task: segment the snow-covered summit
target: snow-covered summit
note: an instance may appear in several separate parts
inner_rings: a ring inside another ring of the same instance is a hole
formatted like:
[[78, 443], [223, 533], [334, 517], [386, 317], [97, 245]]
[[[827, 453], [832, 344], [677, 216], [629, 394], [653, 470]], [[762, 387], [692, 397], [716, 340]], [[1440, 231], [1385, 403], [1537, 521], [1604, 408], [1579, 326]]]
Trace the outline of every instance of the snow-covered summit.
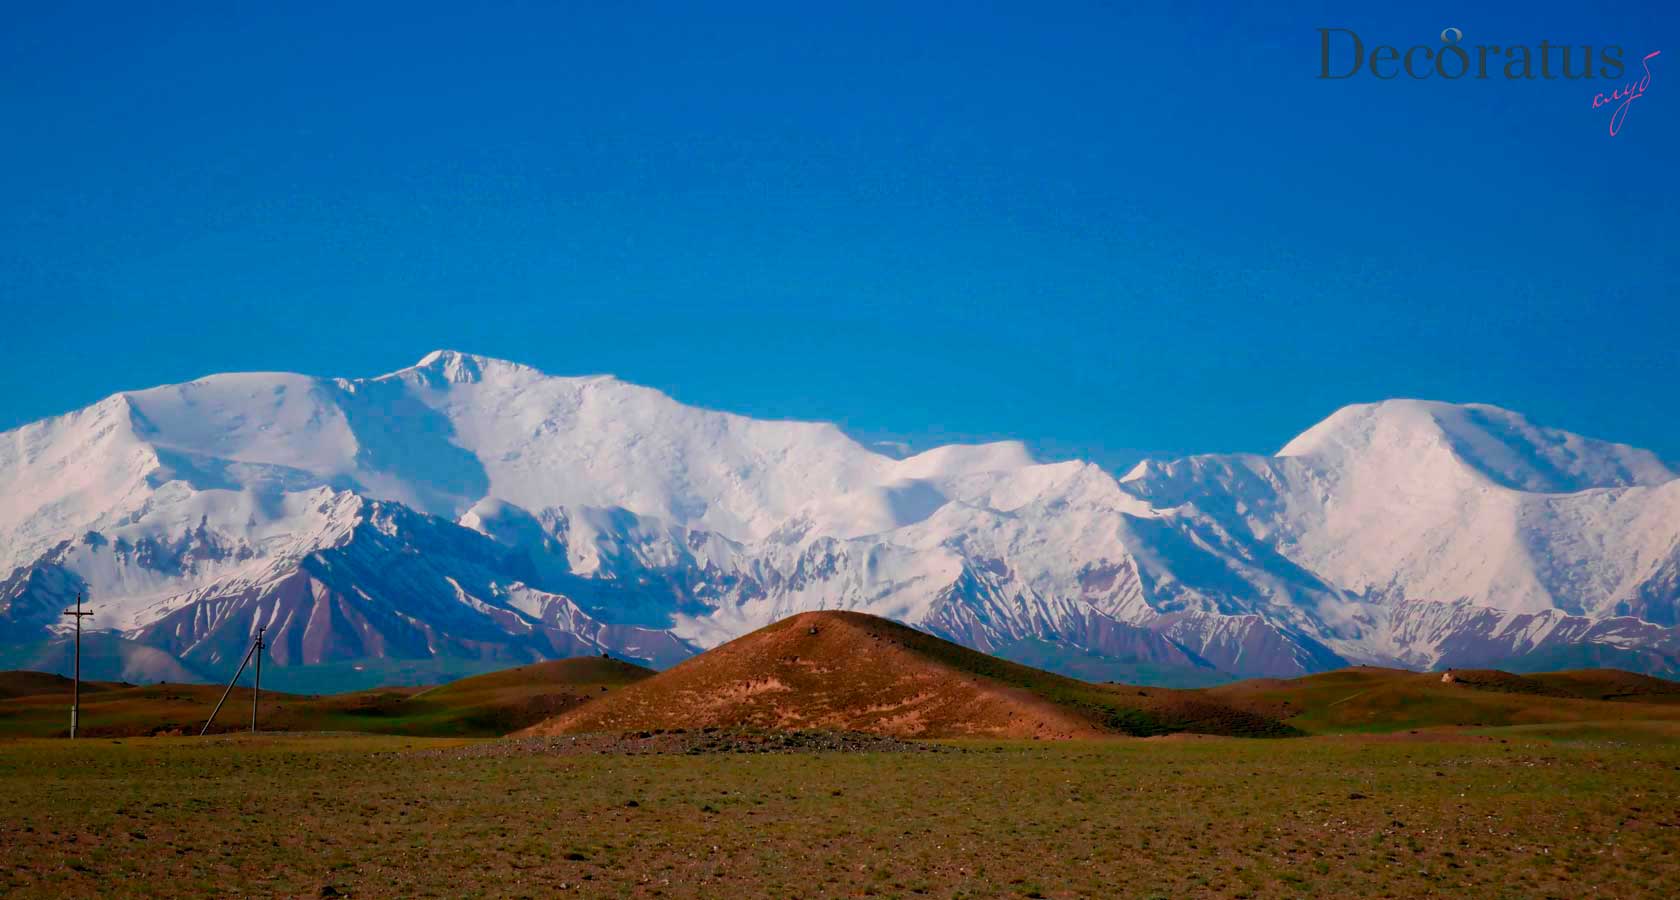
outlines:
[[[525, 382], [545, 377], [543, 373], [533, 368], [514, 362], [452, 350], [440, 349], [428, 353], [412, 366], [392, 373], [375, 380], [384, 380], [418, 376], [437, 385], [475, 383], [484, 381]], [[597, 376], [609, 380], [611, 376]]]
[[1311, 459], [1328, 466], [1360, 465], [1385, 470], [1456, 464], [1503, 488], [1538, 493], [1569, 493], [1583, 490], [1662, 484], [1680, 476], [1652, 452], [1536, 425], [1520, 414], [1486, 404], [1455, 404], [1416, 400], [1391, 400], [1344, 407], [1288, 443], [1277, 455]]
[[1581, 640], [1668, 654], [1680, 614], [1680, 477], [1652, 453], [1537, 425], [1498, 407], [1401, 400], [1344, 407], [1270, 456], [1237, 454], [1146, 461], [1120, 479], [1087, 462], [1037, 463], [1019, 442], [943, 447], [912, 455], [879, 453], [824, 422], [768, 421], [687, 406], [658, 391], [605, 376], [560, 377], [504, 360], [439, 349], [408, 368], [373, 378], [323, 378], [281, 373], [230, 374], [116, 395], [91, 407], [0, 435], [0, 640], [31, 641], [59, 626], [53, 604], [80, 590], [102, 609], [100, 623], [196, 665], [208, 665], [260, 624], [277, 630], [277, 659], [293, 664], [394, 655], [525, 659], [603, 649], [663, 662], [805, 608], [855, 608], [892, 616], [990, 651], [1050, 645], [1078, 654], [1243, 674], [1292, 674], [1353, 660], [1421, 665], [1494, 659]]

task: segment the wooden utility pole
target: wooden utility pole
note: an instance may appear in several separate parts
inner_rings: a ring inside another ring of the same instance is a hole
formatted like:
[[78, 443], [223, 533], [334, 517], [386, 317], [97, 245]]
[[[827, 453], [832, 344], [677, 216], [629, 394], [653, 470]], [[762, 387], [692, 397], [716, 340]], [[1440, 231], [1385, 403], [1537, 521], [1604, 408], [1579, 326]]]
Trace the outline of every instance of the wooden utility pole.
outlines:
[[90, 611], [82, 611], [81, 594], [77, 593], [75, 610], [64, 610], [63, 615], [73, 617], [75, 627], [74, 652], [74, 675], [73, 698], [71, 713], [70, 738], [74, 740], [77, 734], [79, 720], [80, 647], [81, 619], [94, 614]]
[[257, 718], [257, 694], [260, 694], [260, 651], [265, 645], [262, 637], [265, 627], [260, 627], [256, 638], [248, 649], [239, 666], [201, 731], [201, 736], [205, 735], [230, 694], [239, 677], [254, 655], [257, 659], [257, 693], [253, 695], [252, 732], [255, 733]]
[[258, 712], [258, 705], [260, 701], [260, 687], [262, 652], [265, 645], [263, 637], [265, 626], [259, 627], [254, 647], [255, 659], [253, 704], [252, 708], [251, 731], [253, 735], [257, 732]]

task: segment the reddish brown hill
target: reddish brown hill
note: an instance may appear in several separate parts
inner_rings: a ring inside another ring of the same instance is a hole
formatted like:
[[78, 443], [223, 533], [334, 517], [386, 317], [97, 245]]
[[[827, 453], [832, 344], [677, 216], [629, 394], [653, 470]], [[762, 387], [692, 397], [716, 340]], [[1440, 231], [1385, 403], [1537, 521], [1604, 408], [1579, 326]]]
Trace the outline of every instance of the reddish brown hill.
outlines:
[[813, 612], [790, 617], [527, 730], [527, 734], [546, 735], [587, 732], [724, 727], [855, 730], [902, 737], [1009, 737], [1055, 739], [1118, 734], [1161, 734], [1184, 730], [1218, 734], [1283, 735], [1294, 731], [1270, 719], [1186, 692], [1090, 684], [988, 656], [878, 617], [848, 612]]

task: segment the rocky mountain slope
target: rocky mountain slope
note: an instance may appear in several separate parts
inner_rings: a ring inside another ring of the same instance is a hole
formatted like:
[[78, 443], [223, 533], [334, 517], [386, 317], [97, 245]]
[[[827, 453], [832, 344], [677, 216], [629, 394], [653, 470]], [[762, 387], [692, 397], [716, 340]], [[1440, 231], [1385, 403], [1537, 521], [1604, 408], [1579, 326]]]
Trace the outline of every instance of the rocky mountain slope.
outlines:
[[116, 395], [86, 409], [0, 435], [0, 664], [55, 658], [62, 608], [81, 592], [97, 614], [88, 624], [121, 636], [129, 678], [149, 666], [223, 676], [259, 626], [267, 629], [271, 665], [360, 667], [382, 659], [468, 661], [483, 668], [601, 651], [661, 668], [795, 612], [847, 608], [892, 618], [985, 652], [1112, 665], [1117, 677], [1291, 676], [1357, 662], [1414, 667], [1486, 665], [1535, 654], [1583, 653], [1652, 671], [1674, 671], [1680, 652], [1680, 477], [1653, 454], [1538, 426], [1500, 408], [1401, 400], [1344, 408], [1271, 456], [1226, 455], [1146, 462], [1119, 478], [1084, 462], [1037, 464], [1018, 443], [944, 447], [901, 459], [870, 451], [829, 424], [757, 420], [695, 408], [609, 377], [557, 378], [511, 363], [440, 350], [411, 368], [369, 380], [244, 373]]

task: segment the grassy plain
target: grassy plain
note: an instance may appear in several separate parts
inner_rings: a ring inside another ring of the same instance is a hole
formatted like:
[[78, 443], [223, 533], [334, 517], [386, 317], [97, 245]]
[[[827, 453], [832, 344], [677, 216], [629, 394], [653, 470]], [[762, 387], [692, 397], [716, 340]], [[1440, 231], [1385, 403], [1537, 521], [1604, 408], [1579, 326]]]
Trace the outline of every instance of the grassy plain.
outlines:
[[955, 752], [654, 755], [533, 753], [513, 743], [371, 736], [285, 736], [0, 742], [0, 894], [89, 897], [176, 894], [209, 896], [970, 897], [1664, 897], [1680, 887], [1680, 728], [1670, 722], [1575, 722], [1395, 735], [1348, 735], [1272, 740], [1181, 737], [1060, 742], [954, 743]]

